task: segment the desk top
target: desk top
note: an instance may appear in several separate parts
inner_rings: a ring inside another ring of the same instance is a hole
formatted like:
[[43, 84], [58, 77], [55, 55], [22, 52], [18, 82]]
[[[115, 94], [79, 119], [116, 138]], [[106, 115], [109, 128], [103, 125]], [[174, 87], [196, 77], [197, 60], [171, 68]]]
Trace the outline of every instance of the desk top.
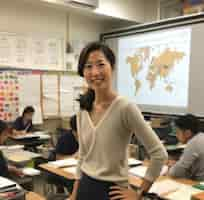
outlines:
[[52, 173], [56, 174], [57, 175], [62, 176], [68, 179], [75, 179], [75, 175], [71, 173], [64, 171], [63, 168], [55, 168], [48, 164], [42, 164], [38, 166], [40, 167], [40, 168]]
[[33, 192], [30, 192], [26, 194], [26, 200], [46, 200], [46, 199], [38, 194]]
[[31, 139], [45, 140], [49, 140], [51, 138], [50, 135], [48, 135], [46, 131], [36, 131], [38, 132], [28, 133], [24, 135], [19, 135], [13, 136], [15, 135], [10, 136], [11, 139], [18, 140], [29, 139], [33, 140]]
[[[41, 164], [39, 167], [49, 172], [53, 173], [57, 175], [62, 176], [68, 179], [75, 179], [75, 175], [73, 173], [69, 173], [69, 172], [62, 170], [65, 168], [55, 168], [48, 164]], [[187, 179], [175, 178], [174, 178], [166, 176], [161, 176], [157, 179], [158, 181], [163, 180], [170, 179], [178, 182], [181, 183], [189, 185], [193, 185], [197, 183], [198, 182]], [[142, 179], [139, 177], [133, 175], [129, 175], [129, 183], [134, 186], [139, 187], [140, 187], [141, 183], [142, 183]]]
[[5, 150], [5, 151], [3, 150], [4, 155], [8, 160], [12, 162], [19, 163], [32, 160], [33, 159], [42, 156], [39, 154], [28, 151], [23, 150], [19, 149], [21, 150], [7, 150], [9, 151]]

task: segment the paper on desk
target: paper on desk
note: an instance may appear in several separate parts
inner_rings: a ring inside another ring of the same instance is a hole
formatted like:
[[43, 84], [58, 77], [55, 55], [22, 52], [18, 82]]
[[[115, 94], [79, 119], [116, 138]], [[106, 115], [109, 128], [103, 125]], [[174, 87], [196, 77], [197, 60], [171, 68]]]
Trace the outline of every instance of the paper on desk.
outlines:
[[0, 145], [0, 150], [4, 150], [8, 148], [7, 147], [6, 145]]
[[150, 192], [152, 192], [158, 194], [159, 196], [167, 194], [171, 192], [175, 192], [176, 191], [181, 187], [185, 185], [172, 180], [161, 180], [163, 181], [158, 181], [154, 183], [150, 189], [149, 193]]
[[191, 196], [198, 193], [202, 192], [204, 191], [191, 187], [193, 186], [186, 185], [182, 185], [184, 186], [180, 187], [180, 189], [175, 192], [171, 193], [170, 194], [166, 196], [169, 200], [191, 200]]
[[11, 145], [6, 147], [8, 148], [6, 149], [11, 150], [19, 150], [24, 148], [24, 145]]
[[33, 176], [40, 175], [40, 171], [36, 169], [27, 167], [28, 168], [23, 168], [22, 171], [24, 175]]
[[64, 168], [63, 171], [73, 174], [76, 174], [76, 167], [71, 167], [67, 168]]
[[31, 152], [22, 150], [17, 150], [19, 151], [4, 151], [4, 154], [7, 159], [14, 162], [21, 162], [28, 161], [34, 158], [40, 157], [42, 155], [35, 153]]
[[28, 133], [25, 135], [20, 135], [13, 137], [16, 139], [21, 139], [34, 138], [39, 137], [39, 136], [32, 133]]
[[77, 161], [78, 162], [75, 158], [68, 158], [70, 159], [66, 159], [54, 161], [48, 162], [48, 164], [52, 165], [52, 167], [58, 168], [62, 167], [71, 166], [77, 165]]
[[128, 163], [129, 167], [131, 165], [138, 165], [142, 164], [142, 161], [132, 158], [130, 158], [128, 159]]
[[[138, 167], [134, 167], [129, 169], [129, 173], [130, 173], [139, 177], [143, 177], [141, 178], [145, 177], [146, 172], [148, 167], [146, 166], [136, 166]], [[164, 165], [161, 171], [160, 175], [162, 175], [166, 174], [168, 170], [168, 166], [166, 165]]]
[[46, 139], [50, 139], [52, 137], [50, 135], [46, 134], [40, 134], [42, 135], [38, 134], [38, 136], [39, 136], [41, 140]]
[[6, 178], [2, 177], [0, 177], [0, 189], [5, 187], [14, 186], [16, 185], [16, 183]]

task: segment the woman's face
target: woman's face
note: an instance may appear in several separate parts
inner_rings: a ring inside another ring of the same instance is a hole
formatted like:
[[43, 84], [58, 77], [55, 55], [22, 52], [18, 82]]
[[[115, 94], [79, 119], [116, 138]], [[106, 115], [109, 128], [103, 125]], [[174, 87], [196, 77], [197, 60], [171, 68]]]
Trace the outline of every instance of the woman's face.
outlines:
[[96, 91], [97, 90], [106, 90], [110, 88], [112, 84], [112, 68], [110, 63], [103, 53], [99, 50], [98, 50], [91, 52], [88, 57], [87, 61], [84, 68], [83, 74], [88, 84], [89, 88], [90, 88]]

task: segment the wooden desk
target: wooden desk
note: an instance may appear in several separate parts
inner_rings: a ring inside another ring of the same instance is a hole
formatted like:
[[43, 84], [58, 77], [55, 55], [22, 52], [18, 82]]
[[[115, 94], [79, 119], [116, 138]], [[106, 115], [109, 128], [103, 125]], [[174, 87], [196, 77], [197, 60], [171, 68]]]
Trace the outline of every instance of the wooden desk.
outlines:
[[71, 173], [69, 173], [63, 170], [63, 168], [55, 168], [48, 164], [43, 164], [39, 165], [40, 168], [51, 173], [61, 176], [68, 179], [75, 179], [75, 175]]
[[[44, 170], [57, 175], [62, 176], [68, 179], [75, 179], [75, 175], [71, 173], [69, 173], [63, 170], [63, 168], [55, 168], [48, 164], [42, 164], [38, 166]], [[170, 179], [184, 184], [191, 185], [198, 184], [196, 183], [198, 182], [187, 179], [175, 178], [174, 178], [166, 176], [161, 176], [156, 180], [159, 181], [166, 179]], [[142, 179], [139, 177], [133, 175], [129, 175], [129, 183], [132, 185], [136, 187], [140, 187], [141, 183], [142, 183]]]
[[35, 158], [40, 157], [42, 156], [39, 154], [28, 151], [23, 150], [19, 150], [15, 151], [10, 150], [8, 151], [3, 151], [4, 155], [7, 159], [8, 160], [14, 163], [15, 163], [19, 164], [17, 163], [27, 162]]
[[[155, 181], [170, 180], [171, 180], [181, 183], [188, 185], [194, 185], [198, 183], [198, 182], [188, 179], [180, 178], [174, 178], [167, 176], [161, 176]], [[130, 185], [132, 185], [136, 187], [140, 187], [142, 183], [142, 179], [139, 177], [133, 175], [129, 175], [129, 181]]]
[[29, 200], [46, 200], [46, 199], [38, 194], [33, 192], [30, 192], [26, 194], [26, 198], [24, 199]]
[[10, 142], [14, 144], [18, 144], [23, 145], [27, 147], [36, 147], [40, 145], [44, 144], [50, 141], [51, 137], [50, 135], [49, 135], [45, 132], [37, 132], [35, 133], [34, 131], [34, 133], [23, 135], [25, 136], [15, 136], [13, 135], [9, 136], [9, 138]]

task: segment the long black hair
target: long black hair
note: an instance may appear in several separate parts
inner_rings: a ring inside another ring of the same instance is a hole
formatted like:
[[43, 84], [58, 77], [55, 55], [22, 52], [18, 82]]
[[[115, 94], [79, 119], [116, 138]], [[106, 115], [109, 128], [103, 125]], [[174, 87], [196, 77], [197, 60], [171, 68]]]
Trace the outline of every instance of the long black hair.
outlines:
[[77, 117], [78, 116], [74, 115], [70, 117], [70, 126], [72, 130], [77, 131]]
[[0, 135], [7, 129], [9, 129], [9, 127], [7, 123], [1, 120], [0, 121]]
[[[112, 70], [114, 70], [116, 61], [115, 56], [112, 50], [106, 45], [101, 42], [91, 42], [84, 48], [80, 54], [78, 66], [78, 74], [83, 77], [84, 75], [84, 71], [85, 65], [89, 56], [93, 51], [97, 51], [97, 50], [102, 52], [107, 60], [108, 60], [111, 66]], [[80, 95], [79, 99], [80, 107], [82, 110], [86, 110], [90, 112], [91, 111], [93, 107], [93, 103], [95, 99], [95, 93], [93, 89], [89, 88], [85, 94], [81, 95]]]

